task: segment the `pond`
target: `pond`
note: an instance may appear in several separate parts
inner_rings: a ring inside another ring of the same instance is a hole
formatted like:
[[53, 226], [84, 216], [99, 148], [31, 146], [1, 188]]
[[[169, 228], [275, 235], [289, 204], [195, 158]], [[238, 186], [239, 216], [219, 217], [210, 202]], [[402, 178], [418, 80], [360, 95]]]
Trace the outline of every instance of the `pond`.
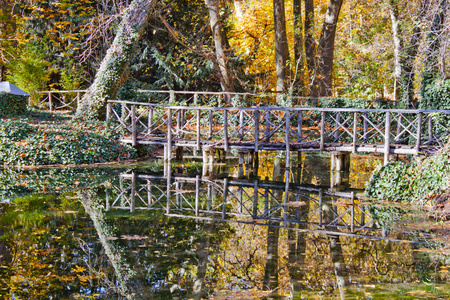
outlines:
[[0, 267], [1, 296], [6, 299], [335, 299], [448, 299], [450, 295], [448, 224], [430, 219], [426, 214], [409, 205], [394, 204], [383, 201], [376, 202], [364, 198], [364, 185], [373, 170], [382, 161], [376, 156], [351, 156], [350, 172], [330, 173], [330, 157], [306, 154], [287, 171], [280, 159], [270, 154], [260, 156], [258, 167], [239, 166], [236, 159], [229, 159], [224, 163], [207, 166], [192, 157], [166, 166], [159, 160], [134, 165], [89, 168], [39, 169], [26, 170], [6, 169], [0, 171], [1, 214]]

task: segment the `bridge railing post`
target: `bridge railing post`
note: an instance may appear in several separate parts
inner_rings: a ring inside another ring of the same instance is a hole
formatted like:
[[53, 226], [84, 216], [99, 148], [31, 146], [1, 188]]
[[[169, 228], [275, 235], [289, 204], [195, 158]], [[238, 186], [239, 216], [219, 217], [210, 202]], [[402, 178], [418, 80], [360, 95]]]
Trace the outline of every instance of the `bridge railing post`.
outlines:
[[149, 106], [148, 121], [148, 133], [151, 134], [152, 134], [153, 130], [153, 117], [154, 111], [153, 106]]
[[363, 141], [364, 143], [367, 142], [368, 125], [368, 121], [367, 120], [368, 116], [367, 112], [364, 112], [363, 115]]
[[111, 118], [111, 104], [109, 103], [107, 103], [106, 108], [106, 121], [108, 122], [112, 120], [110, 120]]
[[209, 134], [208, 139], [211, 139], [213, 135], [213, 117], [212, 110], [208, 110], [209, 116], [208, 115], [209, 127]]
[[300, 110], [298, 110], [298, 123], [297, 121], [298, 125], [297, 130], [299, 142], [300, 141], [302, 140], [302, 130], [303, 120], [302, 111]]
[[286, 145], [286, 169], [288, 169], [289, 171], [290, 165], [290, 111], [288, 110], [287, 109], [285, 113], [286, 123], [285, 141]]
[[227, 152], [229, 148], [228, 147], [228, 112], [225, 108], [223, 112], [224, 114], [224, 133], [224, 151]]
[[200, 109], [198, 109], [196, 110], [197, 118], [196, 130], [197, 144], [197, 150], [200, 150], [201, 148], [200, 137], [201, 139], [200, 124]]
[[255, 129], [254, 133], [255, 143], [255, 152], [258, 152], [259, 150], [259, 110], [255, 110], [254, 113], [254, 119]]
[[419, 111], [417, 123], [416, 143], [416, 155], [419, 155], [421, 143], [422, 129], [422, 123], [423, 113]]
[[136, 119], [136, 107], [137, 106], [133, 105], [131, 107], [131, 129], [132, 145], [133, 147], [137, 145], [137, 136]]
[[433, 122], [432, 118], [433, 118], [431, 114], [429, 114], [428, 121], [428, 136], [430, 145], [432, 143], [434, 139], [433, 130]]
[[391, 115], [390, 111], [387, 111], [386, 113], [385, 126], [385, 135], [384, 140], [385, 138], [384, 153], [384, 162], [385, 166], [389, 161], [390, 147], [390, 131], [391, 119]]
[[167, 154], [167, 160], [169, 161], [171, 160], [172, 146], [172, 110], [170, 107], [167, 112], [167, 150], [166, 148]]
[[268, 110], [266, 110], [265, 115], [265, 126], [266, 124], [265, 133], [266, 136], [264, 141], [269, 142], [270, 138], [270, 111]]
[[355, 112], [353, 114], [353, 140], [352, 149], [352, 153], [354, 153], [356, 152], [357, 142], [357, 133], [358, 129], [357, 128], [358, 118], [358, 114], [359, 113]]
[[322, 111], [321, 114], [320, 132], [320, 151], [324, 151], [324, 146], [325, 138], [324, 133], [325, 135], [325, 124], [326, 118], [325, 120], [326, 114], [325, 116], [325, 111]]

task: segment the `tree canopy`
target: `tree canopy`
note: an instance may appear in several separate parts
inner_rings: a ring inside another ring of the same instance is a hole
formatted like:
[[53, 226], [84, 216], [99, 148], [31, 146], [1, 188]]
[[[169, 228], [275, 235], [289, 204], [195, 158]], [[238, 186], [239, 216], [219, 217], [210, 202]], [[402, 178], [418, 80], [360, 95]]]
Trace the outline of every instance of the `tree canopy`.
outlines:
[[[419, 97], [421, 88], [438, 80], [445, 80], [448, 72], [448, 37], [449, 33], [448, 4], [446, 0], [389, 0], [379, 1], [295, 0], [267, 2], [252, 0], [239, 0], [229, 1], [207, 0], [173, 1], [163, 0], [157, 2], [139, 31], [140, 39], [134, 40], [123, 69], [127, 72], [119, 76], [114, 83], [109, 82], [113, 90], [107, 97], [115, 96], [118, 88], [125, 86], [124, 92], [130, 88], [217, 91], [287, 92], [299, 96], [329, 96], [375, 98], [402, 100], [402, 106], [408, 106]], [[2, 79], [7, 79], [29, 92], [36, 90], [86, 88], [92, 85], [113, 42], [120, 34], [121, 26], [128, 22], [126, 16], [135, 1], [83, 0], [1, 0], [0, 19], [0, 71]], [[119, 90], [119, 97], [128, 96]], [[147, 0], [140, 3], [154, 3]]]

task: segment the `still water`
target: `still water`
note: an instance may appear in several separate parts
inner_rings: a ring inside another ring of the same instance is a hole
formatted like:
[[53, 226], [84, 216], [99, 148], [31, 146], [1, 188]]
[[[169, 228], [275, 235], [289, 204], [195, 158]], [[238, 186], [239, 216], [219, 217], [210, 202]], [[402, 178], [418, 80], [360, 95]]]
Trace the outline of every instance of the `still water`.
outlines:
[[191, 158], [165, 167], [161, 161], [118, 167], [20, 170], [10, 169], [1, 170], [0, 259], [1, 296], [5, 299], [450, 299], [450, 261], [447, 224], [430, 219], [422, 212], [411, 206], [366, 200], [363, 194], [364, 185], [376, 165], [381, 162], [377, 157], [351, 156], [350, 172], [330, 173], [330, 157], [306, 156], [288, 172], [279, 158], [268, 155], [260, 157], [258, 168], [239, 167], [234, 159], [209, 167]]

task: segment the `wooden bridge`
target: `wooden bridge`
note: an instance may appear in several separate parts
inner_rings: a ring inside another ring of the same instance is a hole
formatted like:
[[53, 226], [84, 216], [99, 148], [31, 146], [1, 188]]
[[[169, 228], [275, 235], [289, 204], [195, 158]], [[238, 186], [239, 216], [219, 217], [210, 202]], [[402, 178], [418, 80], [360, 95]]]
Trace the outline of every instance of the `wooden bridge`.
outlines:
[[121, 183], [112, 186], [112, 194], [107, 194], [106, 210], [116, 209], [133, 211], [146, 210], [163, 210], [167, 216], [197, 219], [211, 221], [243, 223], [265, 226], [272, 226], [309, 232], [318, 232], [335, 235], [355, 236], [389, 240], [393, 239], [386, 230], [375, 223], [367, 207], [372, 204], [364, 201], [359, 190], [345, 192], [323, 187], [308, 186], [286, 182], [278, 182], [262, 180], [246, 180], [233, 178], [215, 179], [205, 177], [167, 174], [167, 176], [140, 174], [134, 172], [120, 175]]
[[186, 147], [211, 153], [215, 149], [227, 151], [234, 148], [241, 152], [250, 152], [256, 154], [261, 150], [286, 151], [286, 165], [289, 166], [291, 151], [323, 151], [336, 153], [383, 153], [386, 163], [389, 159], [389, 154], [410, 154], [415, 155], [436, 153], [442, 147], [449, 132], [447, 123], [450, 118], [450, 111], [446, 110], [355, 109], [300, 107], [201, 107], [181, 106], [110, 100], [107, 104], [107, 117], [116, 131], [122, 133], [122, 141], [134, 145], [160, 145], [165, 147], [165, 159], [171, 160], [173, 149], [182, 149]]

